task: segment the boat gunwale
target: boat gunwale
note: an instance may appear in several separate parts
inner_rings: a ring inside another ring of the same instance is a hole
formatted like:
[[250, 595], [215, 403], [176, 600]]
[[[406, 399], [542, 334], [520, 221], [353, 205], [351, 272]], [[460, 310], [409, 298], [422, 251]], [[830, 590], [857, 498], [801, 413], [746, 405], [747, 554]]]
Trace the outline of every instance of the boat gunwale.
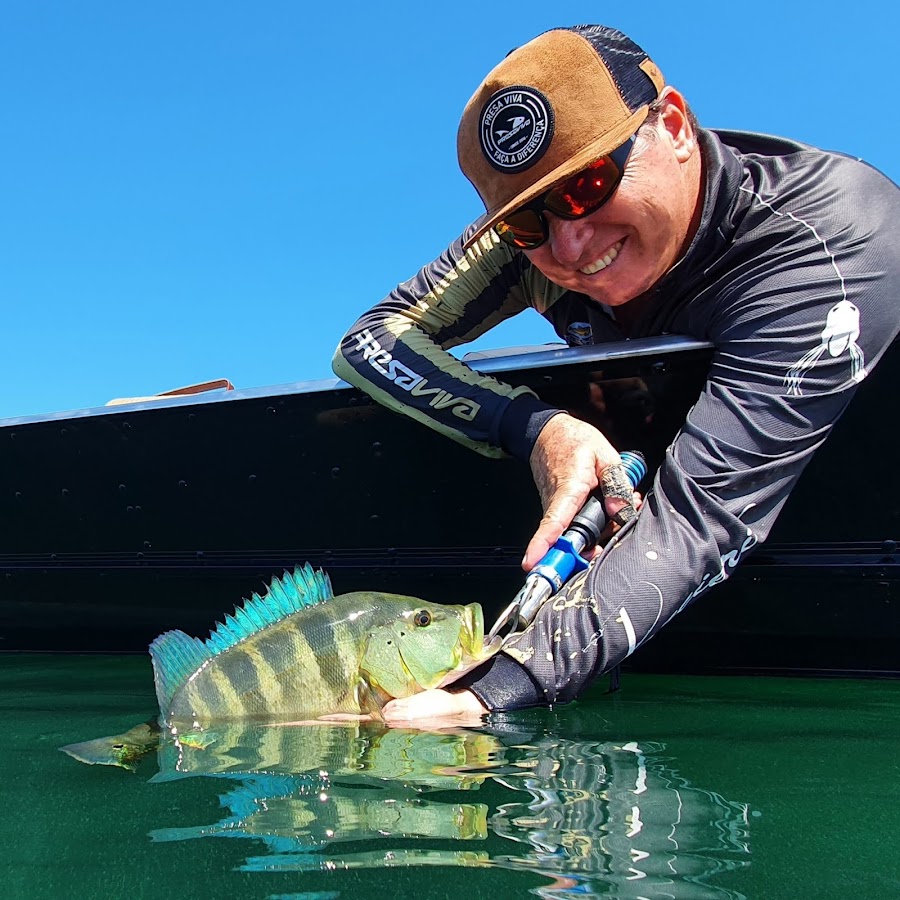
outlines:
[[[712, 343], [676, 335], [658, 336], [576, 347], [549, 344], [532, 347], [520, 347], [470, 354], [462, 359], [465, 364], [479, 373], [493, 375], [507, 372], [532, 370], [548, 367], [570, 366], [712, 349]], [[198, 407], [216, 403], [352, 389], [352, 385], [338, 378], [293, 382], [277, 385], [227, 390], [143, 400], [132, 402], [0, 419], [0, 430], [38, 423], [106, 416], [121, 416], [143, 411], [181, 407]]]

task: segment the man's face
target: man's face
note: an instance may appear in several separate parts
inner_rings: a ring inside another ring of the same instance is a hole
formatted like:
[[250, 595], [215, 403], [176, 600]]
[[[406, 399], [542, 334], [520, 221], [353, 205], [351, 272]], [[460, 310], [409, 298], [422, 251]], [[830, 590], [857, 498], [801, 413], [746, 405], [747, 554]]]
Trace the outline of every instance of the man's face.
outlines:
[[[597, 212], [579, 220], [566, 220], [545, 212], [551, 236], [541, 247], [525, 253], [542, 273], [554, 283], [611, 306], [620, 306], [647, 291], [675, 264], [695, 227], [691, 223], [699, 204], [700, 170], [696, 141], [683, 128], [679, 131], [671, 116], [661, 115], [655, 122], [646, 124], [639, 134], [617, 190]], [[656, 135], [646, 135], [651, 128]]]

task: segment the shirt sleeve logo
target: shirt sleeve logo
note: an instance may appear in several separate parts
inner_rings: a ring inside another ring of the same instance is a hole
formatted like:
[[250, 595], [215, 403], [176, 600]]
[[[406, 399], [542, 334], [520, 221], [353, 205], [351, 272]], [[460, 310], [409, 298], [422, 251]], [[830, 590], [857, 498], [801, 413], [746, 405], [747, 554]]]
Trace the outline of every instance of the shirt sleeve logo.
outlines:
[[553, 134], [554, 116], [550, 103], [542, 93], [533, 87], [511, 86], [494, 93], [485, 104], [480, 117], [480, 137], [482, 150], [489, 163], [499, 171], [511, 174], [524, 170], [535, 164], [546, 152]]
[[854, 384], [862, 381], [866, 375], [865, 360], [863, 351], [857, 342], [860, 335], [860, 314], [858, 308], [848, 300], [841, 300], [830, 309], [826, 317], [826, 323], [820, 337], [820, 343], [797, 361], [789, 370], [783, 381], [789, 396], [802, 396], [801, 384], [807, 372], [813, 368], [826, 351], [832, 357], [837, 358], [848, 352], [850, 359], [850, 379]]

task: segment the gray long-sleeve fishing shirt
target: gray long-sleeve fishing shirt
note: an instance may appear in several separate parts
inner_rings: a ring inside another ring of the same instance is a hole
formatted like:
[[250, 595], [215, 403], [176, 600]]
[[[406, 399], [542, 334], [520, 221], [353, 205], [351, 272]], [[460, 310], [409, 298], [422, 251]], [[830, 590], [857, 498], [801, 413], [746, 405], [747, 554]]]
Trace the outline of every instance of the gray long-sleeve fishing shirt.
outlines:
[[[900, 330], [900, 191], [886, 176], [859, 160], [776, 137], [700, 129], [705, 180], [702, 219], [687, 253], [653, 289], [643, 319], [633, 325], [629, 337], [678, 333], [711, 342], [715, 349], [706, 385], [667, 454], [641, 512], [616, 545], [539, 612], [534, 624], [466, 684], [492, 709], [572, 700], [598, 675], [616, 665], [699, 595], [726, 578], [751, 547], [766, 538], [793, 485], [852, 397]], [[472, 371], [445, 350], [476, 338], [502, 320], [531, 306], [548, 319], [561, 337], [596, 343], [625, 339], [614, 318], [595, 301], [551, 283], [520, 253], [489, 233], [465, 253], [461, 246], [469, 230], [437, 259], [361, 317], [344, 338], [333, 361], [336, 373], [382, 402], [489, 456], [507, 453], [526, 461], [543, 424], [557, 412], [524, 388], [514, 388]]]

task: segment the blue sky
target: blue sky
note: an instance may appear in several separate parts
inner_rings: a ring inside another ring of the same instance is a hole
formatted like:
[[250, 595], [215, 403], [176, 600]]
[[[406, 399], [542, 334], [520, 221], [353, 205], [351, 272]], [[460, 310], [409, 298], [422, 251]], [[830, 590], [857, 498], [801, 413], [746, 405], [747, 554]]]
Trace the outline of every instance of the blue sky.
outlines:
[[[4, 312], [0, 417], [102, 405], [110, 397], [140, 395], [224, 375], [244, 388], [331, 377], [330, 358], [340, 336], [358, 314], [432, 258], [481, 211], [479, 200], [456, 166], [455, 135], [459, 114], [483, 75], [511, 49], [550, 27], [598, 21], [624, 30], [648, 51], [671, 82], [685, 93], [704, 125], [773, 132], [861, 156], [899, 182], [896, 69], [900, 15], [894, 2], [666, 3], [603, 4], [564, 2], [430, 5], [419, 1], [384, 4], [208, 0], [135, 4], [101, 0], [1, 0], [0, 9], [0, 293]], [[480, 340], [478, 348], [550, 341], [554, 335], [536, 314], [526, 313]]]

